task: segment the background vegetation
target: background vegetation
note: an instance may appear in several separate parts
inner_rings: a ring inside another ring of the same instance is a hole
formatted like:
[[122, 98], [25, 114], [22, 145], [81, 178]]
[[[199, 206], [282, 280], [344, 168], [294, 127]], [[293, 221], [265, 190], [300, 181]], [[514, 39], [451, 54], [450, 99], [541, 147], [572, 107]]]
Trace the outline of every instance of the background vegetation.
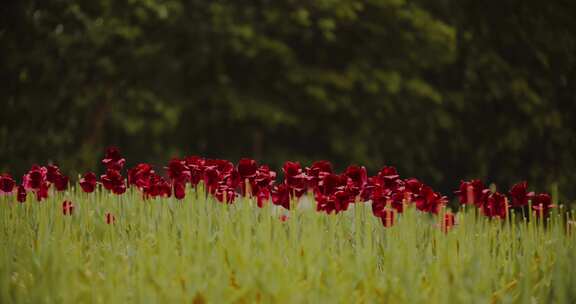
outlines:
[[460, 178], [477, 177], [507, 185], [522, 178], [541, 187], [558, 181], [562, 195], [574, 198], [576, 173], [576, 1], [496, 0], [241, 0], [234, 1], [176, 0], [9, 0], [0, 9], [0, 170], [19, 175], [31, 164], [55, 161], [71, 174], [87, 168], [94, 169], [105, 145], [118, 144], [130, 161], [165, 162], [170, 156], [194, 154], [235, 159], [246, 155], [274, 165], [286, 160], [329, 159], [340, 165], [361, 162], [373, 170], [385, 164], [397, 165], [403, 176], [416, 176], [446, 192], [454, 189]]

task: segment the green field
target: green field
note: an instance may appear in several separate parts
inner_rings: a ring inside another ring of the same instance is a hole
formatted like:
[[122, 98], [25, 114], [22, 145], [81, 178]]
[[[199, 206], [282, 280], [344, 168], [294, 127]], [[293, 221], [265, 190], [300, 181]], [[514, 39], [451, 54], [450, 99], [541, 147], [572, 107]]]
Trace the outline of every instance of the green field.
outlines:
[[[576, 298], [576, 277], [572, 268], [576, 263], [576, 228], [570, 222], [574, 215], [560, 216], [562, 208], [556, 208], [544, 223], [533, 219], [492, 220], [478, 215], [474, 208], [456, 214], [456, 225], [445, 234], [440, 227], [437, 216], [422, 213], [410, 206], [398, 217], [393, 227], [385, 228], [377, 217], [372, 216], [368, 203], [356, 203], [346, 212], [328, 215], [314, 211], [308, 196], [289, 212], [269, 204], [259, 209], [252, 199], [243, 198], [228, 206], [204, 195], [202, 187], [188, 190], [187, 198], [181, 201], [170, 198], [143, 200], [140, 193], [132, 190], [122, 197], [99, 191], [89, 195], [73, 189], [64, 193], [55, 193], [42, 203], [31, 199], [21, 205], [8, 197], [0, 197], [0, 303], [255, 303], [573, 303]], [[63, 215], [62, 203], [66, 198], [74, 203], [73, 215]], [[114, 223], [107, 224], [107, 212], [115, 217]]]

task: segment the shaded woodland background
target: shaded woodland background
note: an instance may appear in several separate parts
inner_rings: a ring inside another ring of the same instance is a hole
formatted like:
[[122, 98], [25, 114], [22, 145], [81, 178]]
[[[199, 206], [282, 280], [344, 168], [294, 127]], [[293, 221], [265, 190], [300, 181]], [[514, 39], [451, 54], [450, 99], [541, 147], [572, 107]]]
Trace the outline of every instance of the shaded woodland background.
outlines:
[[403, 176], [416, 176], [447, 193], [455, 188], [461, 178], [481, 178], [506, 188], [513, 182], [524, 179], [542, 191], [557, 182], [564, 197], [576, 197], [576, 1], [492, 0], [242, 0], [231, 1], [181, 0], [8, 0], [0, 8], [0, 171], [9, 171], [19, 177], [32, 163], [58, 162], [69, 175], [96, 169], [106, 145], [120, 145], [130, 164], [146, 161], [164, 164], [170, 157], [197, 154], [234, 160], [247, 155], [278, 168], [284, 160], [298, 160], [306, 164], [315, 159], [331, 159], [340, 170], [350, 163], [364, 164], [373, 172], [384, 165], [395, 165]]

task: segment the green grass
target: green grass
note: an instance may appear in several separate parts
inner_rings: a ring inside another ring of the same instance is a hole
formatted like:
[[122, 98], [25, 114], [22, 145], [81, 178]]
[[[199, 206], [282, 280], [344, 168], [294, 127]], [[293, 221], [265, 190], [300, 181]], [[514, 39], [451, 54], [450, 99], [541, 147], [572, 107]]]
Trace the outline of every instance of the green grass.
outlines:
[[[556, 210], [546, 223], [491, 220], [479, 216], [471, 209], [457, 214], [457, 226], [446, 234], [439, 229], [436, 217], [408, 208], [393, 228], [384, 228], [366, 204], [356, 204], [352, 210], [336, 215], [326, 215], [307, 208], [297, 208], [289, 212], [289, 219], [284, 223], [277, 218], [284, 211], [269, 205], [260, 210], [252, 200], [240, 199], [233, 205], [223, 205], [190, 189], [186, 200], [164, 199], [143, 201], [136, 191], [118, 197], [101, 191], [90, 195], [73, 191], [63, 194], [54, 194], [46, 201], [39, 203], [30, 198], [25, 204], [17, 204], [12, 197], [0, 197], [0, 303], [204, 303], [258, 302], [299, 303], [572, 303], [576, 300], [576, 276], [573, 268], [576, 264], [575, 231], [568, 233], [565, 218]], [[62, 215], [62, 202], [66, 198], [75, 203], [74, 216]], [[105, 224], [105, 212], [112, 212], [117, 219], [114, 225]]]

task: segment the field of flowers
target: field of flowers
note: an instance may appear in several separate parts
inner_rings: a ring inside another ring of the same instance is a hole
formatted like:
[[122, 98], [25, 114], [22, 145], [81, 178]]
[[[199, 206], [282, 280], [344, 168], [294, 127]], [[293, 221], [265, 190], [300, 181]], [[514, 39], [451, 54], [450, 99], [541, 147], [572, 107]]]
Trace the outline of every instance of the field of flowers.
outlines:
[[279, 176], [267, 166], [244, 158], [237, 163], [194, 156], [171, 160], [165, 169], [142, 163], [126, 171], [124, 159], [117, 148], [108, 148], [103, 162], [106, 171], [101, 177], [89, 172], [72, 181], [54, 165], [32, 167], [19, 182], [9, 174], [0, 175], [0, 303], [122, 303], [126, 302], [199, 303], [373, 303], [574, 303], [576, 299], [576, 229], [575, 214], [547, 193], [530, 191], [526, 182], [520, 182], [502, 193], [478, 180], [460, 182], [451, 200], [417, 179], [401, 177], [393, 167], [385, 167], [372, 177], [363, 166], [350, 166], [342, 173], [335, 173], [330, 162], [318, 161], [305, 168], [296, 162], [286, 162]]

